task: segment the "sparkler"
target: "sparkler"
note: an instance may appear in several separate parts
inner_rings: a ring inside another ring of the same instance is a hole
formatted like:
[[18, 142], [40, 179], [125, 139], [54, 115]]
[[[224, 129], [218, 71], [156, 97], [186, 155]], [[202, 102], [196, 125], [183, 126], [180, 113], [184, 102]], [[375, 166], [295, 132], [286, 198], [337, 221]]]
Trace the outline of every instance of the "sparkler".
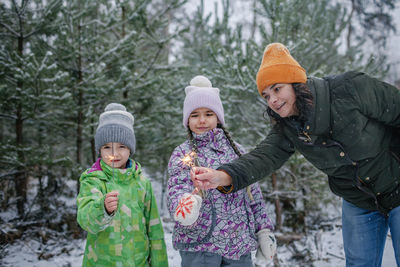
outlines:
[[[196, 152], [193, 151], [188, 154], [184, 154], [186, 155], [180, 160], [184, 163], [183, 164], [189, 167], [191, 172], [193, 171], [193, 167], [197, 166], [201, 166], [200, 165]], [[200, 193], [201, 197], [203, 195], [203, 191], [202, 193], [199, 188], [195, 187], [191, 194], [196, 194]]]
[[108, 158], [111, 162], [112, 164], [112, 178], [113, 182], [115, 182], [114, 173], [114, 160], [116, 157], [114, 155], [114, 144], [112, 141], [112, 155], [109, 155]]
[[192, 151], [193, 152], [189, 152], [191, 153], [185, 155], [181, 160], [185, 165], [189, 166], [190, 170], [191, 169], [195, 166], [199, 166], [200, 165], [196, 165], [195, 159], [197, 159], [197, 155], [196, 153]]

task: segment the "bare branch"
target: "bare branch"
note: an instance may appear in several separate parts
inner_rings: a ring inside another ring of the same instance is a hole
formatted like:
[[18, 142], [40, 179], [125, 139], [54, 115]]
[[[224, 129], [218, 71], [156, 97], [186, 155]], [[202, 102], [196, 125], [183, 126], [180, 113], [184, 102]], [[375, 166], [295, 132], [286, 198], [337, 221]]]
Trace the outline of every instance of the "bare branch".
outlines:
[[16, 117], [8, 114], [0, 114], [0, 118], [1, 117], [14, 120], [16, 119]]
[[11, 33], [14, 37], [18, 37], [19, 35], [17, 32], [13, 30], [10, 26], [5, 24], [2, 22], [0, 22], [0, 26], [2, 26]]
[[23, 172], [21, 171], [12, 171], [7, 173], [1, 174], [0, 175], [0, 179], [2, 179], [6, 177], [11, 176], [9, 179], [15, 179], [15, 177], [12, 177], [16, 174], [19, 174]]

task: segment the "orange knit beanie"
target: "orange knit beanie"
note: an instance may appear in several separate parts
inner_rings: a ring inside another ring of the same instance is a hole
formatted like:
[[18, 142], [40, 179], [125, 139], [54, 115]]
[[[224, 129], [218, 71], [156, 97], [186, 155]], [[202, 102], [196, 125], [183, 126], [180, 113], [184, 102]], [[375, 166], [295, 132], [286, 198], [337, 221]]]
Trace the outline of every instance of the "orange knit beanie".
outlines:
[[290, 54], [289, 50], [281, 43], [271, 43], [265, 48], [263, 58], [258, 72], [256, 77], [256, 81], [259, 93], [262, 94], [262, 92], [267, 86], [278, 83], [306, 83], [307, 79], [306, 72], [299, 64]]

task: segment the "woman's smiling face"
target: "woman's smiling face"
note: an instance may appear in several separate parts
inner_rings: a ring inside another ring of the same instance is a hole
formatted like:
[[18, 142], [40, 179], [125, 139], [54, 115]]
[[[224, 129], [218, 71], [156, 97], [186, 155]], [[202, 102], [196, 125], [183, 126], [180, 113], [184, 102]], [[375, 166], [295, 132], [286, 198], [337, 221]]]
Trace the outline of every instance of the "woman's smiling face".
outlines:
[[296, 96], [292, 84], [273, 84], [268, 86], [262, 91], [262, 95], [267, 102], [268, 106], [276, 113], [282, 118], [298, 115], [298, 111], [296, 105]]

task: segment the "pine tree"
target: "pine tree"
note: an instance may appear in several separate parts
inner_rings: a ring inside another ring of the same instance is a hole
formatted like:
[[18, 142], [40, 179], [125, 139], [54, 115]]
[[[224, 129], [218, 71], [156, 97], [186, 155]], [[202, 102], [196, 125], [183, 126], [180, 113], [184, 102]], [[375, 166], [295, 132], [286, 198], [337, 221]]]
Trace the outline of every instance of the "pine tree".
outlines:
[[[346, 2], [348, 2], [350, 6], [350, 11], [348, 16], [349, 22], [347, 26], [347, 31], [346, 42], [348, 48], [352, 47], [354, 41], [358, 45], [362, 43], [365, 39], [364, 34], [372, 45], [378, 49], [386, 46], [386, 41], [391, 32], [395, 32], [396, 30], [390, 11], [394, 9], [395, 7], [396, 0], [372, 1], [351, 0]], [[356, 28], [361, 27], [361, 31]]]
[[13, 1], [6, 4], [2, 3], [0, 7], [2, 15], [0, 19], [0, 32], [3, 42], [0, 48], [0, 68], [3, 81], [0, 86], [1, 108], [2, 117], [5, 125], [16, 130], [7, 130], [6, 135], [10, 137], [1, 146], [2, 163], [6, 165], [9, 173], [14, 175], [18, 215], [23, 216], [25, 211], [28, 171], [37, 157], [33, 157], [37, 151], [32, 151], [33, 147], [38, 144], [32, 138], [32, 130], [37, 131], [33, 136], [37, 135], [40, 140], [43, 136], [40, 127], [31, 122], [37, 122], [41, 119], [39, 114], [45, 107], [45, 100], [48, 96], [53, 77], [59, 78], [53, 64], [52, 54], [42, 49], [42, 44], [50, 41], [61, 2], [57, 0], [51, 1], [38, 1], [24, 1], [17, 3]]

